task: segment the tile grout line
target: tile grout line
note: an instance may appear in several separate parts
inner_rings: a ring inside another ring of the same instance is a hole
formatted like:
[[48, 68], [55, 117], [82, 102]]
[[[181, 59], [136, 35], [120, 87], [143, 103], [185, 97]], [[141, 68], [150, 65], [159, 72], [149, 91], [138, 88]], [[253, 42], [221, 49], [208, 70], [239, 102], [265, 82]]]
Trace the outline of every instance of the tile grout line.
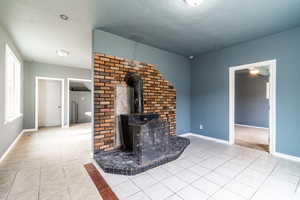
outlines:
[[[9, 200], [8, 199], [11, 194], [11, 191], [14, 185], [18, 174], [19, 174], [20, 170], [20, 169], [16, 171], [15, 174], [14, 178], [11, 184], [11, 186], [9, 190], [6, 195], [5, 200]], [[18, 139], [22, 139], [23, 138], [23, 134], [22, 136]]]
[[[256, 161], [260, 158], [260, 156], [258, 157], [251, 162], [242, 170], [235, 176], [233, 177], [229, 183], [232, 183], [236, 177], [237, 177], [241, 174], [248, 169], [249, 169], [250, 166]], [[238, 194], [237, 193], [230, 190], [231, 192], [241, 197], [244, 197], [242, 195]], [[226, 184], [222, 187], [221, 188], [221, 189], [225, 189], [225, 186], [228, 184]], [[233, 158], [232, 160], [234, 160]]]
[[[187, 186], [175, 192], [176, 195], [179, 196], [178, 192], [181, 191], [189, 186], [190, 186], [199, 191], [203, 193], [208, 195], [208, 198], [212, 197], [216, 192], [211, 195], [208, 194], [197, 188], [193, 186], [193, 182], [194, 183], [202, 178], [204, 178], [208, 181], [212, 183], [213, 183], [213, 182], [209, 180], [204, 177], [206, 175], [203, 175], [194, 181], [190, 183], [187, 183]], [[199, 163], [195, 163], [194, 164], [204, 168], [210, 170], [210, 173], [214, 172], [215, 173], [216, 173], [215, 170], [220, 167], [226, 163], [227, 163], [235, 159], [235, 157], [230, 156], [231, 158], [216, 167], [217, 168], [211, 169], [207, 168], [200, 165], [199, 164]], [[259, 156], [249, 164], [246, 168], [239, 173], [241, 173], [249, 167], [252, 163], [253, 162], [255, 162], [261, 156]], [[213, 153], [212, 158], [215, 158], [219, 155], [214, 154]], [[200, 163], [203, 162], [206, 160], [211, 159], [209, 158], [205, 158], [207, 159], [203, 159]], [[222, 185], [218, 191], [224, 188], [226, 184], [223, 187]], [[190, 169], [188, 168], [183, 168], [186, 169]], [[239, 174], [235, 176], [235, 177], [239, 175]], [[214, 184], [219, 185], [215, 183], [214, 183]], [[177, 177], [176, 174], [175, 176]], [[184, 182], [186, 183], [185, 180]], [[228, 154], [227, 156], [229, 156]], [[188, 155], [187, 157], [189, 157]], [[182, 159], [184, 159], [183, 157]]]
[[[68, 194], [70, 199], [72, 199], [71, 194], [71, 192], [69, 184], [66, 182], [67, 186], [66, 190], [67, 188], [67, 192]], [[63, 170], [65, 180], [67, 181], [67, 177], [65, 167], [64, 166], [60, 166], [62, 167], [62, 172]]]
[[[145, 192], [145, 190], [137, 185], [132, 179], [128, 178], [129, 180], [130, 181], [137, 187], [141, 190], [133, 194], [128, 196], [129, 197], [133, 196], [138, 193], [141, 192], [143, 192], [149, 199], [153, 199]], [[165, 180], [170, 177], [167, 177], [159, 181], [156, 179], [150, 174], [146, 172], [144, 173], [146, 173], [150, 176], [155, 180], [157, 181], [157, 182], [150, 185], [149, 187], [151, 187], [156, 184], [159, 183], [163, 185], [165, 186], [162, 182], [162, 180]], [[166, 198], [170, 197], [175, 194], [173, 191], [171, 191], [172, 193], [173, 194], [167, 197]], [[168, 188], [169, 191], [170, 189], [166, 186]]]
[[41, 187], [41, 180], [42, 176], [41, 178], [42, 174], [41, 170], [42, 171], [41, 167], [40, 166], [39, 173], [39, 182], [38, 195], [38, 200], [40, 199], [40, 195], [41, 191], [40, 193]]
[[[198, 178], [190, 183], [187, 183], [187, 182], [183, 180], [179, 177], [177, 175], [173, 174], [173, 176], [174, 176], [180, 180], [187, 184], [186, 186], [182, 188], [175, 192], [174, 193], [175, 195], [180, 197], [182, 199], [180, 195], [177, 193], [179, 192], [190, 186], [203, 193], [203, 191], [199, 190], [200, 189], [194, 187], [192, 184], [197, 181], [204, 177], [204, 175], [202, 175]], [[198, 163], [196, 163], [192, 161], [189, 161], [195, 164], [192, 166], [193, 167], [199, 165], [201, 167], [203, 167], [198, 164], [202, 162], [203, 162], [211, 158], [206, 158], [202, 160]], [[181, 172], [185, 170], [188, 170], [192, 167], [187, 167], [182, 167], [182, 170], [178, 171]], [[191, 156], [187, 156], [186, 158], [182, 157], [184, 158], [178, 159], [181, 160], [186, 159]], [[211, 173], [212, 171], [212, 170], [205, 167], [202, 168], [204, 168], [210, 170]], [[195, 156], [198, 158], [201, 158], [199, 157]], [[206, 194], [205, 192], [204, 194]], [[215, 158], [215, 155], [214, 156]]]
[[[216, 169], [229, 162], [235, 159], [234, 156], [233, 158], [228, 160], [222, 164], [218, 166], [214, 169], [211, 171], [214, 173], [217, 173], [215, 172], [216, 170]], [[220, 186], [219, 190], [210, 195], [209, 194], [209, 198], [210, 198], [219, 191], [224, 188], [226, 184], [222, 186]], [[219, 185], [215, 183], [208, 179], [206, 179], [204, 176], [205, 179], [212, 183], [213, 183], [219, 186]], [[218, 173], [216, 174], [219, 174], [221, 177], [222, 175]]]
[[6, 195], [5, 200], [8, 200], [10, 194], [16, 180], [18, 174], [20, 170], [18, 170], [15, 174], [13, 181], [12, 180], [11, 186], [9, 190]]
[[[216, 192], [214, 194], [210, 195], [205, 192], [201, 190], [200, 190], [194, 186], [193, 187], [193, 183], [194, 183], [199, 180], [203, 178], [204, 178], [212, 183], [214, 182], [211, 181], [205, 178], [205, 175], [203, 175], [201, 176], [197, 179], [194, 181], [190, 183], [187, 183], [189, 184], [185, 187], [177, 191], [176, 193], [178, 196], [178, 192], [179, 192], [188, 187], [189, 186], [190, 186], [199, 191], [203, 193], [208, 195], [208, 198], [212, 197]], [[235, 159], [234, 157], [217, 166], [216, 168], [212, 169], [211, 169], [204, 167], [203, 168], [210, 170], [209, 174], [210, 173], [214, 172], [215, 173], [214, 171], [219, 167], [230, 161]], [[204, 160], [207, 160], [211, 158], [206, 158], [208, 159], [205, 159], [199, 163], [206, 161]], [[214, 158], [218, 155], [213, 155], [212, 159], [213, 158]], [[219, 190], [220, 190], [224, 187], [221, 186]], [[214, 183], [214, 184], [219, 185], [215, 183]], [[201, 164], [200, 167], [202, 167]], [[197, 163], [196, 165], [198, 165]]]
[[258, 190], [261, 189], [261, 188], [263, 185], [275, 170], [279, 164], [279, 162], [278, 162], [271, 171], [266, 177], [263, 182], [259, 185], [257, 190], [255, 192], [250, 198], [249, 200], [254, 199], [252, 198], [256, 195], [254, 194], [257, 194]]
[[151, 199], [144, 191], [142, 188], [137, 185], [134, 181], [129, 178], [128, 179], [129, 181], [138, 188], [139, 188], [139, 191], [135, 192], [135, 193], [130, 195], [127, 197], [126, 198], [132, 197], [133, 196], [142, 191], [149, 199]]
[[[150, 185], [151, 186], [156, 185], [154, 184], [160, 183], [167, 187], [172, 193], [173, 194], [167, 197], [167, 198], [172, 196], [174, 195], [178, 196], [177, 192], [185, 188], [185, 187], [181, 189], [176, 192], [172, 191], [169, 187], [162, 183], [162, 181], [167, 179], [171, 177], [172, 176], [166, 177], [158, 181], [157, 179], [156, 179], [150, 174], [146, 172], [144, 173], [146, 173], [158, 182], [155, 183]], [[141, 191], [144, 193], [145, 193], [145, 195], [151, 199], [145, 192], [145, 190], [137, 185], [135, 183], [132, 179], [128, 178], [129, 182], [130, 180], [134, 185], [140, 189], [141, 190], [133, 194], [128, 196], [129, 197], [133, 196], [134, 195]], [[161, 166], [158, 166], [163, 168], [163, 169], [168, 171], [169, 173], [178, 178], [181, 180], [181, 179], [174, 174], [170, 172], [170, 171], [166, 169]], [[184, 170], [186, 170], [190, 168], [188, 167], [182, 167], [181, 166], [182, 170], [180, 170], [180, 172]], [[192, 183], [188, 183], [182, 180], [183, 182], [187, 183], [187, 186], [186, 187], [191, 185], [194, 181]], [[178, 159], [178, 160], [182, 160], [187, 158], [180, 158], [182, 159]], [[197, 163], [193, 162], [191, 163], [195, 163], [193, 164], [198, 165]], [[195, 180], [196, 181], [203, 177], [202, 175], [199, 179]], [[203, 160], [203, 161], [208, 159], [209, 158]], [[181, 196], [180, 198], [182, 199]], [[204, 166], [203, 168], [205, 168]], [[208, 169], [207, 167], [206, 169]]]
[[[162, 183], [162, 181], [167, 179], [171, 177], [172, 176], [174, 176], [178, 178], [180, 178], [175, 175], [175, 174], [172, 173], [168, 170], [162, 167], [162, 166], [164, 165], [160, 166], [157, 167], [161, 167], [165, 170], [169, 172], [169, 173], [173, 175], [164, 178], [158, 181], [158, 180], [154, 178], [151, 174], [146, 171], [147, 172], [143, 172], [145, 173], [152, 177], [153, 179], [157, 181], [156, 183], [149, 185], [151, 186], [156, 185], [154, 184], [160, 183], [165, 186], [172, 192], [172, 195], [168, 196], [167, 198], [172, 196], [175, 195], [179, 196], [175, 193], [177, 192], [174, 192], [170, 189], [169, 188], [169, 187]], [[145, 190], [137, 185], [135, 183], [131, 178], [128, 178], [129, 182], [130, 180], [134, 185], [140, 189], [141, 190], [133, 194], [128, 196], [129, 197], [130, 197], [136, 194], [141, 191], [148, 197], [151, 199], [145, 192]], [[183, 168], [180, 171], [180, 172], [189, 168], [180, 167]], [[186, 159], [184, 158], [179, 158], [181, 159], [177, 159], [179, 160]], [[197, 164], [193, 162], [196, 166]], [[183, 181], [184, 182], [186, 183], [187, 182]], [[175, 159], [174, 161], [176, 161]], [[171, 163], [170, 161], [169, 163]], [[167, 162], [166, 164], [168, 164]], [[155, 169], [154, 167], [153, 169]], [[188, 183], [187, 185], [189, 185]]]
[[[234, 176], [233, 180], [238, 177], [238, 175], [240, 175], [241, 174], [248, 169], [252, 169], [248, 167], [252, 166], [251, 165], [261, 158], [262, 155], [259, 156], [247, 165], [248, 166], [244, 168], [246, 169], [244, 169], [237, 175], [235, 176]], [[237, 193], [230, 190], [232, 192], [235, 194], [240, 195], [238, 196], [244, 197], [242, 195], [238, 194]], [[254, 189], [255, 188], [249, 185], [245, 184], [243, 185], [245, 185], [250, 187]], [[254, 193], [255, 194], [258, 190], [257, 188]], [[249, 198], [251, 199], [253, 195]], [[254, 171], [256, 171], [255, 169]], [[242, 184], [244, 183], [240, 183]]]
[[[260, 156], [258, 157], [251, 162], [242, 170], [236, 175], [232, 178], [231, 179], [230, 181], [219, 188], [219, 190], [214, 193], [213, 194], [209, 196], [209, 198], [211, 197], [218, 192], [223, 189], [225, 189], [225, 186], [229, 184], [228, 183], [232, 183], [236, 177], [243, 173], [246, 170], [256, 161], [260, 158]], [[244, 198], [243, 196], [237, 193], [230, 190], [229, 191], [231, 192], [243, 198]], [[220, 167], [221, 167], [221, 165], [219, 166], [212, 171], [215, 173], [216, 173], [215, 170]], [[235, 158], [228, 160], [227, 162], [234, 160]], [[213, 183], [212, 181], [211, 181], [207, 179], [205, 180], [207, 180]], [[222, 164], [223, 166], [226, 162]], [[217, 173], [218, 174], [222, 176], [221, 174]], [[214, 183], [214, 184], [219, 185], [215, 183]]]
[[[265, 157], [264, 155], [256, 154], [251, 154], [246, 151], [243, 153], [246, 159], [249, 154], [249, 158], [253, 160], [243, 167], [244, 169], [240, 171], [237, 175], [234, 176], [234, 178], [230, 178], [230, 181], [220, 188], [218, 191], [234, 181], [236, 177], [240, 175], [246, 170], [252, 170], [257, 172], [260, 173], [265, 176], [265, 179], [262, 179], [261, 184], [258, 184], [257, 188], [255, 192], [251, 197], [252, 200], [254, 198], [253, 197], [262, 187], [268, 180], [276, 170], [281, 163], [282, 163], [281, 160], [277, 162], [273, 165], [273, 169], [271, 170], [264, 171], [263, 168], [262, 169], [260, 165], [253, 165], [257, 161], [263, 160]], [[228, 177], [230, 176], [221, 175], [223, 174], [221, 173], [223, 172], [216, 172], [218, 168], [222, 168], [226, 167], [224, 165], [229, 162], [235, 159], [237, 157], [231, 155], [225, 154], [230, 158], [223, 163], [212, 169], [212, 170], [205, 167], [202, 168], [204, 168], [209, 170], [208, 174], [213, 172], [223, 176]], [[22, 170], [16, 170], [15, 172], [14, 170], [14, 175], [11, 183], [11, 187], [9, 189], [5, 198], [7, 200], [13, 191], [12, 188], [16, 181], [17, 176], [20, 172]], [[154, 177], [155, 174], [151, 174], [147, 172], [147, 174], [153, 178], [154, 178], [156, 182], [156, 183], [150, 185], [152, 186], [155, 184], [159, 183], [165, 185], [163, 186], [169, 187], [166, 185], [161, 182], [173, 176], [177, 177], [175, 173], [160, 180], [159, 181], [160, 178], [156, 179]], [[192, 184], [199, 180], [207, 175], [207, 174], [199, 176], [196, 180], [192, 182], [187, 184], [185, 188], [189, 186], [194, 188], [197, 190], [203, 192], [201, 190], [193, 186]], [[42, 172], [40, 171], [40, 175], [39, 178], [40, 182], [38, 192], [38, 199], [42, 198], [40, 193], [42, 174]], [[129, 178], [125, 180], [130, 180], [136, 187], [140, 189], [139, 191], [133, 194], [134, 195], [140, 192], [143, 192], [144, 190], [135, 184], [133, 180], [134, 179], [129, 179]], [[295, 187], [295, 191], [296, 193], [298, 187], [300, 191], [300, 180], [298, 177], [298, 181], [294, 182], [296, 189]], [[191, 167], [198, 165], [198, 166], [203, 167], [199, 165], [198, 164], [210, 158], [206, 158], [200, 162], [195, 162], [192, 160], [187, 160], [194, 163], [195, 164]], [[181, 159], [188, 159], [194, 157], [195, 157], [199, 158], [193, 154], [193, 150], [190, 155]], [[179, 196], [177, 192], [175, 192], [171, 191], [173, 194], [165, 198], [168, 198], [175, 195], [182, 200], [181, 196]], [[192, 168], [190, 167], [184, 167], [180, 172], [184, 170], [189, 170]], [[240, 195], [239, 194], [229, 189], [227, 189], [231, 192], [235, 194]], [[163, 169], [169, 172], [167, 173], [171, 173], [170, 172], [167, 168], [161, 167]], [[211, 158], [215, 158], [217, 154], [213, 154]], [[249, 186], [248, 184], [244, 184], [243, 182], [237, 181], [240, 183]], [[208, 181], [214, 183], [210, 179], [205, 179]], [[215, 193], [209, 196], [209, 198], [215, 194], [216, 192]], [[182, 181], [186, 183], [186, 182], [181, 179], [180, 180]], [[146, 193], [145, 196], [149, 196]], [[127, 197], [131, 197], [133, 195], [131, 195]], [[97, 171], [102, 172], [97, 169]], [[222, 155], [222, 152], [219, 153]], [[41, 170], [44, 168], [40, 168], [40, 169]], [[77, 159], [81, 161], [79, 158]], [[65, 170], [64, 168], [64, 172], [65, 174]], [[208, 193], [202, 192], [204, 193], [206, 194]], [[198, 173], [193, 172], [196, 174]], [[145, 189], [147, 189], [146, 186]], [[237, 163], [232, 163], [235, 164]], [[261, 163], [256, 163], [259, 164]]]
[[294, 192], [296, 193], [298, 189], [299, 191], [300, 188], [300, 180], [298, 176], [298, 181]]

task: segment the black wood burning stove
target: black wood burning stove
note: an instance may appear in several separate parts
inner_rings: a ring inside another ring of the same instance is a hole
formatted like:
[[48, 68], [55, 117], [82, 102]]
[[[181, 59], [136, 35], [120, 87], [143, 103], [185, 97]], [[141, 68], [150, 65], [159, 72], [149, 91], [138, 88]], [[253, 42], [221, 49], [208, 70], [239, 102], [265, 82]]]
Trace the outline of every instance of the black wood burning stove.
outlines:
[[169, 140], [169, 126], [167, 122], [161, 120], [158, 114], [150, 113], [143, 113], [144, 109], [143, 98], [143, 81], [137, 73], [129, 72], [125, 77], [126, 82], [129, 87], [133, 87], [134, 93], [133, 97], [131, 101], [133, 113], [128, 115], [120, 115], [121, 121], [122, 131], [121, 135], [122, 147], [125, 151], [129, 151], [134, 153], [137, 156], [139, 164], [145, 164], [164, 156], [168, 152]]

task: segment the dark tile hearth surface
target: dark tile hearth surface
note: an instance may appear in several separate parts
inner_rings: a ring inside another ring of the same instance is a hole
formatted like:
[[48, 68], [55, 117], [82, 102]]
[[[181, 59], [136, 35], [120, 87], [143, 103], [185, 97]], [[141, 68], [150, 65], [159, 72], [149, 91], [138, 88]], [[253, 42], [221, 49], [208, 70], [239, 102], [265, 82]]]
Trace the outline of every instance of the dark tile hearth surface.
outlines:
[[146, 171], [150, 169], [171, 161], [176, 160], [190, 143], [189, 139], [187, 138], [176, 136], [170, 136], [169, 148], [169, 153], [157, 159], [142, 165], [138, 165], [138, 158], [131, 152], [125, 152], [120, 150], [116, 150], [105, 152], [99, 152], [95, 154], [95, 160], [103, 170], [107, 173], [127, 175], [131, 176]]

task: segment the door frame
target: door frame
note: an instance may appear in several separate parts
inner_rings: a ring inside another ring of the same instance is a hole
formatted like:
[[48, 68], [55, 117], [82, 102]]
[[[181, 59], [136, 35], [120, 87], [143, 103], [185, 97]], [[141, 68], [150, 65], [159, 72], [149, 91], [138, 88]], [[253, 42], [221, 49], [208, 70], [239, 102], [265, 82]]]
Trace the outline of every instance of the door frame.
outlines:
[[[71, 78], [67, 78], [67, 123], [66, 127], [70, 127], [70, 101], [69, 103], [70, 99], [70, 83], [71, 81], [80, 82], [88, 82], [92, 83], [93, 82], [89, 79], [85, 79]], [[92, 96], [91, 101], [91, 105], [93, 104], [92, 100], [93, 98]], [[91, 117], [92, 119], [93, 117], [93, 112]], [[92, 107], [90, 108], [92, 109]], [[92, 112], [92, 110], [90, 111]]]
[[61, 126], [63, 129], [64, 125], [64, 113], [65, 109], [64, 106], [65, 102], [64, 101], [64, 79], [58, 78], [44, 77], [36, 76], [35, 79], [35, 130], [38, 130], [38, 126], [39, 112], [39, 80], [48, 80], [57, 81], [61, 82], [61, 107], [62, 105], [61, 112]]
[[234, 144], [235, 142], [235, 127], [234, 129], [235, 121], [235, 71], [239, 70], [248, 69], [255, 67], [269, 66], [268, 67], [270, 72], [269, 87], [269, 96], [270, 94], [269, 102], [270, 106], [269, 113], [269, 152], [273, 155], [276, 151], [276, 64], [276, 60], [269, 60], [261, 62], [260, 62], [243, 65], [237, 66], [231, 66], [229, 69], [229, 144]]

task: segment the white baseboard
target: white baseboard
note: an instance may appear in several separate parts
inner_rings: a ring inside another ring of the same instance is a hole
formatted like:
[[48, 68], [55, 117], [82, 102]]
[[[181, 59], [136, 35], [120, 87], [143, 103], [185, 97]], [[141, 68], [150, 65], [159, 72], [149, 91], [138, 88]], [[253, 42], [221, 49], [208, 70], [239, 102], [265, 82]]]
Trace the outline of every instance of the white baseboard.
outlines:
[[[192, 136], [207, 140], [213, 141], [219, 143], [226, 144], [230, 145], [228, 141], [214, 138], [193, 133], [185, 133], [178, 136], [185, 137]], [[293, 161], [298, 162], [300, 162], [300, 157], [292, 156], [287, 154], [276, 152], [272, 154], [270, 155], [272, 155], [276, 157], [277, 157]]]
[[203, 139], [208, 140], [219, 143], [225, 144], [229, 144], [229, 141], [224, 140], [215, 138], [202, 135], [194, 133], [186, 133], [179, 135], [183, 137], [192, 136], [197, 137]]
[[22, 134], [28, 132], [33, 132], [38, 130], [34, 128], [32, 129], [23, 129]]
[[240, 124], [234, 124], [237, 126], [247, 127], [251, 128], [264, 129], [270, 129], [265, 127], [260, 127], [248, 125]]
[[18, 136], [17, 136], [13, 142], [7, 149], [3, 155], [1, 156], [0, 161], [1, 162], [2, 162], [11, 150], [21, 137], [23, 135], [24, 131], [23, 129]]
[[292, 156], [287, 154], [276, 152], [272, 154], [273, 156], [289, 160], [297, 162], [300, 162], [300, 157]]

